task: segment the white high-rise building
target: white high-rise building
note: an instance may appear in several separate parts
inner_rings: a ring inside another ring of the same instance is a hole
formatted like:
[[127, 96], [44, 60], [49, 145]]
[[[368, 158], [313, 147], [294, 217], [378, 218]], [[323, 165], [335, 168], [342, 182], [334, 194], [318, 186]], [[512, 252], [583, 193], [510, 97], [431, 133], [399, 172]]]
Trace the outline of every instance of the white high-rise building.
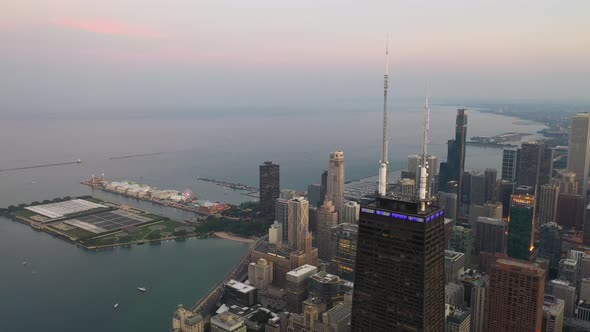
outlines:
[[344, 206], [344, 180], [345, 176], [344, 165], [344, 153], [341, 151], [331, 152], [330, 155], [328, 168], [327, 195], [326, 193], [327, 199], [332, 201], [338, 213], [340, 222], [342, 223]]
[[282, 235], [283, 231], [282, 230], [282, 224], [277, 221], [276, 221], [270, 226], [269, 231], [269, 243], [279, 246], [281, 246], [282, 242]]
[[261, 258], [256, 262], [251, 262], [248, 267], [248, 281], [257, 288], [261, 290], [267, 289], [270, 284], [273, 280], [273, 268], [272, 263], [270, 263], [265, 259]]
[[343, 222], [353, 224], [357, 224], [359, 219], [360, 213], [360, 206], [357, 202], [351, 201], [350, 201], [345, 204], [344, 209], [344, 218]]

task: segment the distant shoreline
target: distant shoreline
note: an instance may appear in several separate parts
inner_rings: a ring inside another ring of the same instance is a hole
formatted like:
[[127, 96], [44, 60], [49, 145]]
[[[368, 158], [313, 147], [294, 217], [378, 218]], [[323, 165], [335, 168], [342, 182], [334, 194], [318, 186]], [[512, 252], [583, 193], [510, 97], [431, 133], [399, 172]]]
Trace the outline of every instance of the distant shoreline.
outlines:
[[245, 243], [253, 243], [256, 241], [255, 239], [247, 238], [239, 236], [225, 232], [214, 232], [214, 235], [220, 238], [233, 241]]

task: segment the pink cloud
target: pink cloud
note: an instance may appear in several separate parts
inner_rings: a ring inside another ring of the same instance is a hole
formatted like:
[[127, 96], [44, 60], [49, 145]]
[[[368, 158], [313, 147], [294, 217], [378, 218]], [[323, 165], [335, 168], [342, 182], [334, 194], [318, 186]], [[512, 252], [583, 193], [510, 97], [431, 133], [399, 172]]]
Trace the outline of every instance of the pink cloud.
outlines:
[[57, 26], [80, 30], [97, 34], [131, 37], [148, 38], [163, 38], [163, 34], [160, 32], [148, 27], [131, 24], [120, 22], [101, 20], [78, 20], [60, 19], [50, 20], [50, 24]]

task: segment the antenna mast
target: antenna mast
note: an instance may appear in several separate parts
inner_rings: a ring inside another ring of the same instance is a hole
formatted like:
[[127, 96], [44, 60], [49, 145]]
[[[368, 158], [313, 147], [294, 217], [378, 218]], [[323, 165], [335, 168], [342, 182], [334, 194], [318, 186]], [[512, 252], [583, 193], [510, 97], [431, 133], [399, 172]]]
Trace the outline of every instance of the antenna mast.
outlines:
[[382, 154], [380, 164], [379, 173], [378, 195], [382, 196], [386, 196], [388, 177], [387, 167], [388, 165], [388, 131], [387, 124], [388, 118], [387, 114], [388, 106], [388, 37], [387, 35], [385, 53], [386, 59], [385, 63], [384, 86], [384, 93], [383, 116], [383, 131]]
[[425, 100], [424, 111], [424, 129], [423, 136], [422, 157], [420, 169], [419, 199], [420, 203], [420, 207], [421, 211], [425, 211], [426, 207], [426, 201], [430, 198], [430, 194], [427, 190], [428, 168], [429, 168], [428, 161], [428, 154], [429, 132], [429, 127], [430, 105], [429, 106], [430, 90], [428, 83], [426, 86]]

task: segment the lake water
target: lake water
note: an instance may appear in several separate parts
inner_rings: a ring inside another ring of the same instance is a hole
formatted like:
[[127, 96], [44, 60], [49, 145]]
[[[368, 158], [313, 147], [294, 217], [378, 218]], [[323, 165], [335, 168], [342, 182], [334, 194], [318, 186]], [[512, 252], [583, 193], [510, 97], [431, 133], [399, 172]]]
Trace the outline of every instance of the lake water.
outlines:
[[[374, 176], [380, 155], [381, 113], [352, 108], [339, 110], [209, 110], [194, 112], [68, 114], [6, 114], [0, 123], [0, 169], [83, 159], [82, 164], [14, 171], [0, 172], [0, 206], [90, 193], [89, 188], [79, 185], [80, 180], [103, 172], [112, 180], [133, 180], [161, 188], [183, 189], [189, 187], [201, 198], [236, 203], [250, 199], [230, 189], [194, 180], [200, 176], [258, 186], [258, 165], [267, 159], [281, 164], [281, 187], [305, 190], [308, 184], [319, 182], [321, 173], [326, 167], [329, 152], [340, 149], [345, 152], [347, 180]], [[0, 219], [0, 324], [0, 331], [167, 331], [171, 323], [171, 315], [180, 301], [190, 306], [238, 262], [247, 249], [247, 245], [219, 239], [193, 240], [89, 252], [18, 223]], [[420, 152], [423, 111], [418, 102], [414, 105], [393, 105], [390, 117], [390, 163], [393, 169], [404, 167], [406, 156]], [[489, 136], [505, 132], [536, 132], [544, 126], [508, 117], [471, 111], [469, 115], [468, 136]], [[454, 133], [455, 107], [433, 106], [431, 120], [431, 152], [444, 160], [446, 155], [446, 142]], [[466, 168], [501, 167], [501, 149], [467, 147]], [[94, 193], [98, 197], [132, 204], [147, 210], [180, 218], [188, 217], [186, 213], [106, 193]], [[111, 156], [163, 152], [155, 156], [110, 160]], [[148, 293], [139, 294], [135, 287], [148, 286]], [[121, 303], [118, 311], [111, 308], [115, 302]], [[25, 260], [29, 262], [26, 267], [20, 263]]]

